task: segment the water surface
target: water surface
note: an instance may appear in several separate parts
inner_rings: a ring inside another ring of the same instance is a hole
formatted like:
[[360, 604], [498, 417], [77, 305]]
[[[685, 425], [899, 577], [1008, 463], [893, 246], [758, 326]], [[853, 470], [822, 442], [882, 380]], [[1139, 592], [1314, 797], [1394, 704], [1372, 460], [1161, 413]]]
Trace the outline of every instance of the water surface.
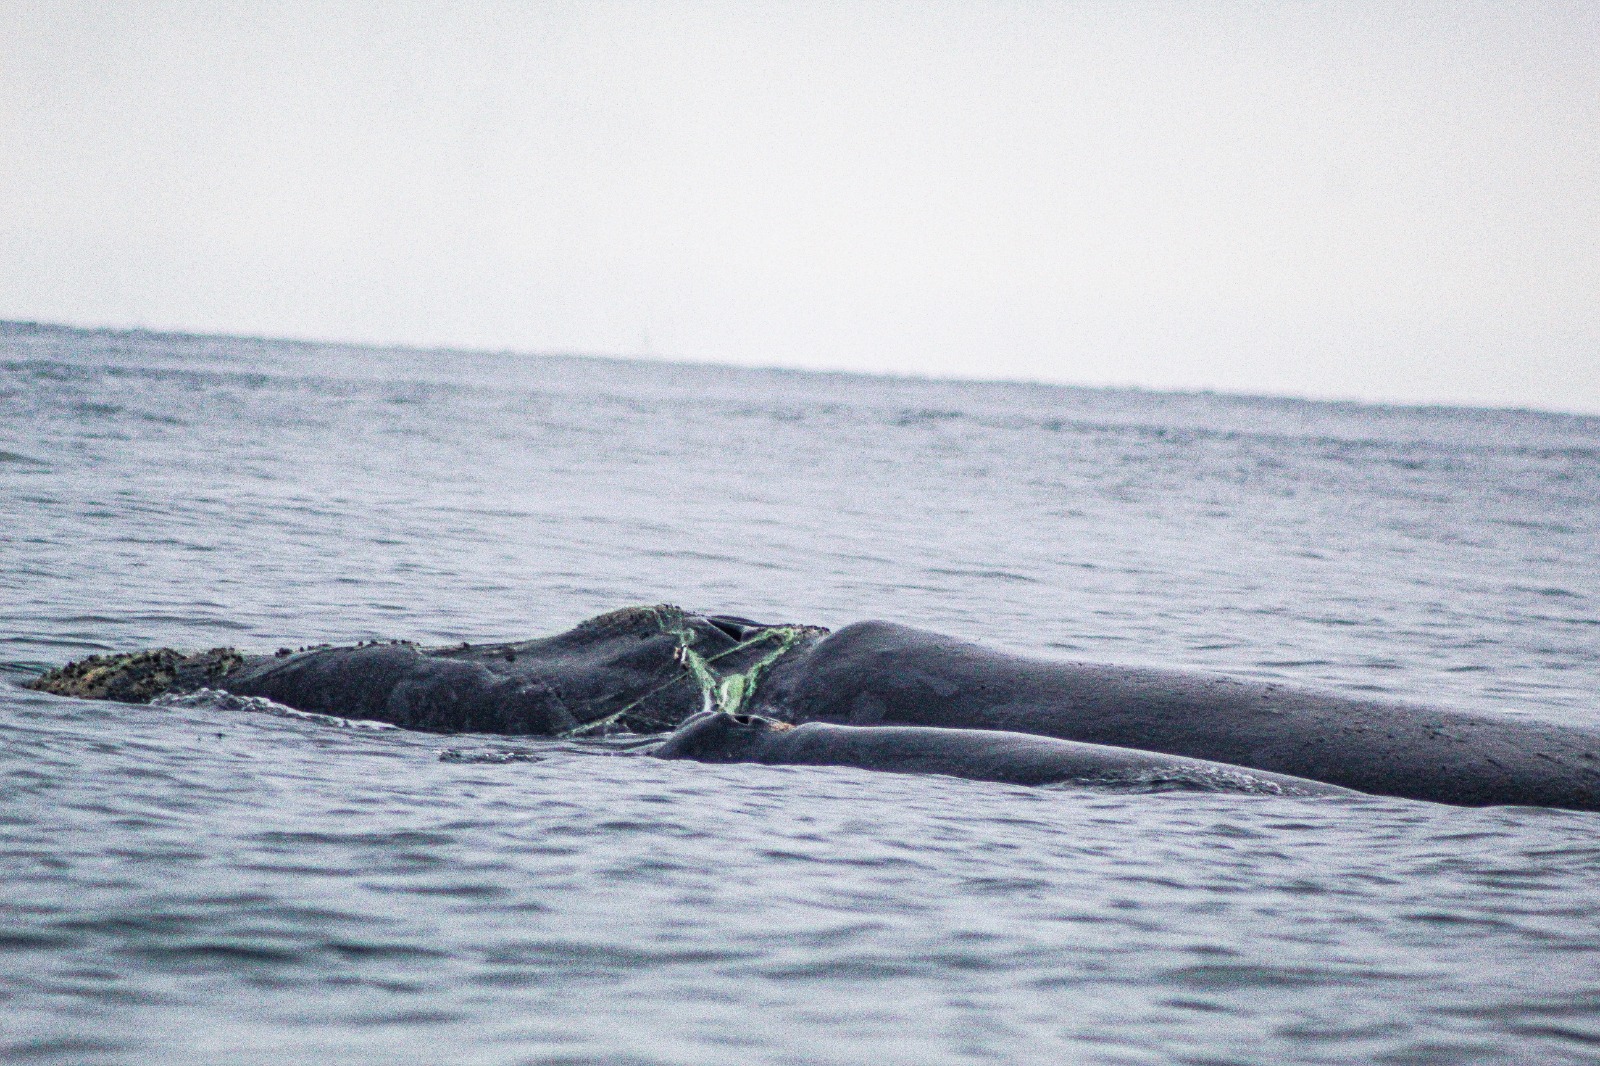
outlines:
[[[134, 707], [49, 698], [0, 680], [1, 1057], [49, 1063], [1016, 1063], [1600, 1062], [1600, 815], [1527, 809], [1462, 810], [1386, 799], [1314, 800], [1043, 790], [840, 770], [661, 763], [559, 744], [353, 730], [208, 706]], [[92, 652], [152, 645], [272, 647], [399, 637], [437, 643], [533, 636], [623, 604], [657, 601], [830, 626], [878, 616], [1042, 655], [1201, 669], [1600, 727], [1600, 418], [1350, 405], [77, 331], [0, 326], [0, 679]], [[506, 764], [440, 762], [459, 747], [528, 752]]]

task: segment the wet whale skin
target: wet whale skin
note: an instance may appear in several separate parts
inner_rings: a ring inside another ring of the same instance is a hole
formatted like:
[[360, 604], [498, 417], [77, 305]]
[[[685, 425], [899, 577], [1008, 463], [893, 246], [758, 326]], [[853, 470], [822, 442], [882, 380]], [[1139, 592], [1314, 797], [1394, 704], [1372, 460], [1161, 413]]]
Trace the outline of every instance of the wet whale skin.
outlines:
[[932, 774], [1029, 786], [1070, 784], [1152, 791], [1179, 790], [1303, 796], [1354, 795], [1351, 791], [1328, 784], [1207, 761], [1004, 731], [904, 726], [852, 726], [814, 722], [796, 726], [753, 716], [708, 712], [693, 716], [651, 754], [664, 759], [684, 759], [702, 762], [845, 767], [910, 774]]
[[1356, 699], [1293, 686], [1170, 671], [1031, 659], [889, 622], [863, 622], [839, 629], [780, 663], [749, 710], [785, 720], [1003, 730], [1210, 760], [1334, 784], [1364, 792], [1468, 806], [1525, 805], [1600, 810], [1600, 732], [1519, 718], [1481, 716], [1420, 705]]
[[123, 669], [86, 661], [46, 674], [34, 686], [61, 694], [142, 701], [159, 692], [204, 686], [268, 698], [298, 710], [382, 721], [417, 730], [555, 736], [617, 731], [666, 733], [705, 708], [753, 714], [785, 722], [1001, 731], [1204, 760], [1379, 794], [1465, 806], [1524, 805], [1600, 810], [1600, 732], [1528, 719], [1475, 715], [1421, 705], [1357, 699], [1293, 686], [1171, 671], [1032, 659], [885, 621], [862, 622], [831, 632], [813, 626], [765, 625], [734, 616], [698, 614], [659, 604], [610, 612], [554, 636], [518, 642], [426, 649], [400, 641], [246, 656], [226, 648], [187, 658], [167, 648], [115, 658]]
[[[732, 616], [694, 614], [666, 606], [621, 609], [589, 620], [561, 634], [525, 641], [425, 649], [405, 642], [317, 648], [287, 655], [245, 657], [244, 666], [209, 684], [240, 695], [265, 697], [299, 710], [383, 721], [423, 731], [559, 736], [600, 724], [641, 732], [668, 731], [704, 707], [704, 693], [683, 660], [686, 644], [725, 673], [746, 668], [768, 650], [761, 634], [775, 629]], [[825, 630], [789, 627], [809, 639]]]

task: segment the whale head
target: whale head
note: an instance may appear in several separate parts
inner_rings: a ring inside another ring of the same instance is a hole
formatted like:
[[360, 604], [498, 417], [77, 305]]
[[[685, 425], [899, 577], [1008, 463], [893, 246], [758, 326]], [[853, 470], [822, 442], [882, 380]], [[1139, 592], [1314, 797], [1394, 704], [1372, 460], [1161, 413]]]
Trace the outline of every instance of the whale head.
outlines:
[[755, 715], [726, 713], [721, 711], [703, 711], [688, 718], [652, 754], [659, 758], [715, 762], [748, 761], [753, 750], [758, 748], [774, 735], [794, 728], [791, 724]]

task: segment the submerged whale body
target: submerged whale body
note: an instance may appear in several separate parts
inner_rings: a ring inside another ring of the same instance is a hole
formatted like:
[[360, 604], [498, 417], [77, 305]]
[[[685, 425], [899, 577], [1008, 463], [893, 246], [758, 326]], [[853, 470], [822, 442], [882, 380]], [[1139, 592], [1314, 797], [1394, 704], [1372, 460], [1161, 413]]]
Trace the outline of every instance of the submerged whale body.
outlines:
[[1354, 795], [1351, 791], [1328, 784], [1208, 761], [1006, 731], [906, 726], [868, 727], [811, 722], [797, 726], [757, 716], [710, 711], [694, 715], [650, 754], [660, 758], [705, 762], [848, 767], [908, 774], [932, 774], [1028, 786], [1073, 785], [1147, 791], [1178, 790], [1300, 796]]
[[[656, 606], [616, 610], [554, 636], [521, 642], [429, 648], [399, 641], [245, 656], [226, 648], [190, 657], [169, 649], [83, 660], [35, 679], [31, 687], [66, 695], [142, 702], [165, 692], [208, 687], [272, 700], [302, 711], [381, 721], [418, 730], [574, 737], [617, 731], [662, 734], [704, 710], [754, 714], [784, 723], [997, 731], [1219, 763], [1371, 793], [1470, 806], [1513, 804], [1600, 810], [1600, 731], [1347, 697], [1285, 685], [1158, 670], [1031, 659], [887, 622], [863, 622], [834, 631]], [[862, 758], [911, 765], [903, 747], [890, 751], [886, 732], [878, 745], [852, 739]], [[939, 738], [917, 739], [922, 751]]]

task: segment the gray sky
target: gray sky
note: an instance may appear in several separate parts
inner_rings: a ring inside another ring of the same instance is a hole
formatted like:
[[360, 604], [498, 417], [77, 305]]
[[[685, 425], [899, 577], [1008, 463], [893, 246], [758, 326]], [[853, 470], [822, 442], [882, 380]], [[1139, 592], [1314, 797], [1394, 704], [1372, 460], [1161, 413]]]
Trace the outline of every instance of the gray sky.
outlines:
[[653, 355], [697, 360], [1435, 402], [1514, 404], [1600, 412], [1600, 3], [848, 3], [844, 4], [66, 3], [0, 1], [0, 317], [384, 342]]

